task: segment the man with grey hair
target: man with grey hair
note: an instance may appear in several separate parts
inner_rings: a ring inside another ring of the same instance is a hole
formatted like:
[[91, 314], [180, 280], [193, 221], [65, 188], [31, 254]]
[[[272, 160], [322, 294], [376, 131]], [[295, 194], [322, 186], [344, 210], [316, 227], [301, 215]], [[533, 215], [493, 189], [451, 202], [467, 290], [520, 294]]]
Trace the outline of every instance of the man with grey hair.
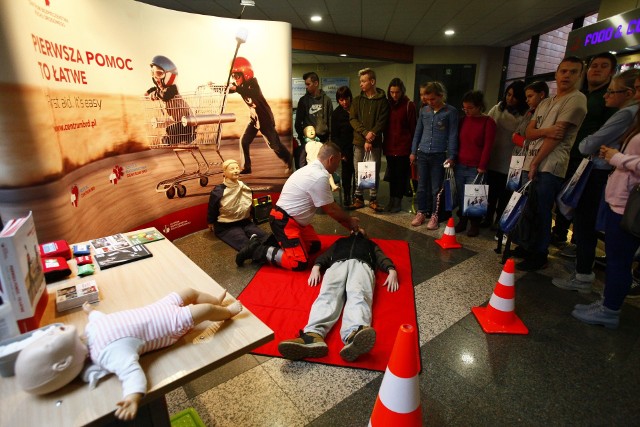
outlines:
[[[389, 105], [384, 90], [376, 88], [376, 74], [372, 69], [366, 68], [359, 71], [359, 83], [361, 90], [360, 95], [354, 98], [350, 110], [350, 123], [354, 130], [354, 166], [357, 173], [359, 162], [362, 162], [366, 154], [376, 165], [374, 188], [370, 189], [370, 196], [369, 207], [378, 213], [385, 209], [377, 202], [377, 192], [379, 184], [379, 173], [381, 165], [382, 143], [382, 132], [386, 128], [389, 115]], [[362, 189], [356, 187], [353, 202], [349, 209], [358, 209], [364, 207], [364, 197]]]

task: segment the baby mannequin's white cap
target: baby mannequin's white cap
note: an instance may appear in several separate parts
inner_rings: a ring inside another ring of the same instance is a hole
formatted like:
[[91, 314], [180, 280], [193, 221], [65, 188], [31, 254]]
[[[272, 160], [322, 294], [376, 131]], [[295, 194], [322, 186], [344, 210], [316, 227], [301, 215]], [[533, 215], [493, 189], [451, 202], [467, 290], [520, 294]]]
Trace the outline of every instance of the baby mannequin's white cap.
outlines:
[[81, 340], [74, 325], [62, 325], [55, 328], [49, 329], [46, 334], [25, 347], [18, 356], [15, 367], [15, 373], [18, 384], [24, 391], [34, 394], [46, 394], [61, 388], [73, 380], [82, 371], [88, 352], [87, 348]]

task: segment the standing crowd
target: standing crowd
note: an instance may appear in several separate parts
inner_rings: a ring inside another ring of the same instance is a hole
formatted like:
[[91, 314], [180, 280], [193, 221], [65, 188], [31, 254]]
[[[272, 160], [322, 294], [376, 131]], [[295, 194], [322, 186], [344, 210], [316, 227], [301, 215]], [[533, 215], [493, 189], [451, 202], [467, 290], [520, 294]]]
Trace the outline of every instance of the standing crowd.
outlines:
[[[556, 245], [563, 255], [576, 257], [575, 270], [570, 276], [553, 278], [553, 284], [562, 289], [591, 292], [597, 241], [604, 231], [606, 262], [604, 298], [588, 305], [577, 305], [571, 315], [585, 323], [618, 327], [621, 305], [632, 288], [632, 266], [640, 245], [640, 238], [620, 225], [631, 190], [640, 182], [640, 70], [631, 69], [616, 74], [617, 60], [610, 52], [594, 56], [587, 66], [577, 57], [565, 57], [556, 68], [556, 94], [551, 94], [546, 83], [515, 81], [508, 85], [500, 101], [487, 111], [483, 92], [474, 89], [463, 95], [461, 111], [447, 103], [447, 88], [439, 81], [420, 84], [420, 109], [409, 98], [401, 78], [391, 79], [386, 92], [377, 87], [376, 73], [368, 68], [359, 71], [360, 94], [354, 97], [347, 85], [336, 89], [337, 108], [320, 88], [318, 75], [313, 72], [303, 75], [308, 92], [299, 100], [295, 123], [299, 141], [294, 156], [297, 169], [288, 179], [270, 215], [271, 236], [252, 235], [235, 258], [239, 267], [248, 259], [296, 271], [311, 269], [309, 286], [319, 285], [323, 272], [331, 273], [331, 281], [323, 285], [309, 320], [299, 337], [281, 342], [280, 352], [291, 359], [326, 355], [324, 336], [337, 320], [344, 304], [345, 318], [341, 331], [345, 347], [341, 353], [349, 362], [372, 348], [375, 338], [370, 317], [374, 269], [388, 273], [389, 291], [397, 289], [398, 278], [392, 262], [369, 242], [357, 218], [344, 211], [367, 207], [376, 212], [400, 213], [407, 191], [415, 197], [417, 208], [410, 226], [434, 230], [457, 209], [456, 232], [465, 232], [470, 237], [479, 236], [481, 228], [489, 228], [502, 238], [501, 217], [513, 214], [511, 201], [514, 190], [529, 194], [510, 237], [518, 246], [512, 251], [520, 271], [535, 271], [547, 267], [550, 245]], [[310, 255], [320, 250], [320, 241], [311, 223], [318, 207], [348, 230], [352, 235], [309, 266]], [[558, 196], [587, 161], [590, 165], [583, 194], [574, 208], [553, 211]], [[388, 205], [382, 206], [378, 197], [382, 154], [387, 160], [383, 179], [389, 183]], [[368, 186], [358, 168], [376, 166]], [[342, 206], [335, 202], [333, 193], [339, 186], [342, 191]], [[305, 144], [316, 143], [312, 157], [306, 154]], [[486, 189], [471, 198], [467, 189]], [[337, 303], [327, 311], [323, 300]], [[365, 316], [346, 314], [351, 310], [360, 310]], [[566, 240], [573, 220], [572, 240]], [[364, 263], [364, 269], [344, 267]], [[346, 301], [335, 298], [347, 291]], [[586, 74], [584, 89], [579, 88]]]

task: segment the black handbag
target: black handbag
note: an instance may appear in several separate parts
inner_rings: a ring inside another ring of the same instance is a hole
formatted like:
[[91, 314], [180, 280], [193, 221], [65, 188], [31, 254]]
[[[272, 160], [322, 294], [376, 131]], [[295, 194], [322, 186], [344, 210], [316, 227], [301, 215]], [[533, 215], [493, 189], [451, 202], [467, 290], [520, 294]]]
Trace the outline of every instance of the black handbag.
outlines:
[[623, 230], [635, 236], [640, 238], [640, 184], [636, 184], [632, 189], [629, 195], [620, 225]]

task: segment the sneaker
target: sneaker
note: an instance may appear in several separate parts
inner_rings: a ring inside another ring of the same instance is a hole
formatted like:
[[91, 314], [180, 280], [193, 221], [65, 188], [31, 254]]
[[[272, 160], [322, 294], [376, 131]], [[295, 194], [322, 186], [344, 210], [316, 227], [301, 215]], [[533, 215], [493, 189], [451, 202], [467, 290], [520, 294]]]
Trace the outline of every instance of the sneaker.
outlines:
[[580, 311], [593, 309], [593, 307], [599, 306], [603, 304], [603, 298], [600, 299], [588, 304], [576, 304], [574, 307], [574, 311]]
[[384, 208], [378, 204], [377, 199], [371, 199], [369, 203], [369, 207], [373, 210], [378, 213], [384, 211]]
[[348, 208], [349, 210], [353, 210], [360, 209], [364, 207], [364, 202], [362, 198], [358, 197], [354, 197], [353, 202]]
[[609, 329], [615, 329], [618, 327], [621, 310], [612, 310], [601, 304], [593, 305], [589, 309], [578, 310], [574, 309], [571, 314], [577, 319], [585, 323], [595, 325], [601, 325]]
[[523, 259], [520, 263], [516, 264], [516, 268], [521, 271], [536, 271], [547, 267], [547, 255], [539, 254], [531, 254]]
[[438, 223], [438, 219], [436, 215], [432, 215], [427, 225], [427, 229], [430, 230], [437, 230], [439, 227]]
[[278, 350], [283, 357], [290, 360], [299, 360], [305, 358], [318, 358], [326, 356], [328, 353], [328, 347], [323, 338], [320, 334], [312, 332], [307, 333], [300, 331], [298, 338], [281, 341], [278, 345]]
[[420, 212], [419, 211], [416, 215], [416, 217], [412, 220], [411, 225], [414, 226], [419, 226], [423, 224], [426, 220], [426, 217], [424, 213]]
[[358, 329], [352, 332], [347, 339], [344, 348], [340, 351], [340, 355], [343, 360], [350, 362], [354, 361], [361, 355], [369, 352], [374, 346], [376, 338], [376, 333], [374, 329], [368, 326], [361, 326]]
[[568, 243], [559, 253], [559, 255], [565, 257], [572, 258], [576, 258], [576, 256], [577, 246], [572, 243]]
[[595, 273], [583, 274], [574, 272], [570, 277], [565, 279], [561, 278], [555, 278], [552, 280], [552, 284], [557, 287], [562, 289], [569, 290], [575, 290], [581, 293], [585, 293], [586, 294], [591, 293], [592, 284], [595, 279]]

